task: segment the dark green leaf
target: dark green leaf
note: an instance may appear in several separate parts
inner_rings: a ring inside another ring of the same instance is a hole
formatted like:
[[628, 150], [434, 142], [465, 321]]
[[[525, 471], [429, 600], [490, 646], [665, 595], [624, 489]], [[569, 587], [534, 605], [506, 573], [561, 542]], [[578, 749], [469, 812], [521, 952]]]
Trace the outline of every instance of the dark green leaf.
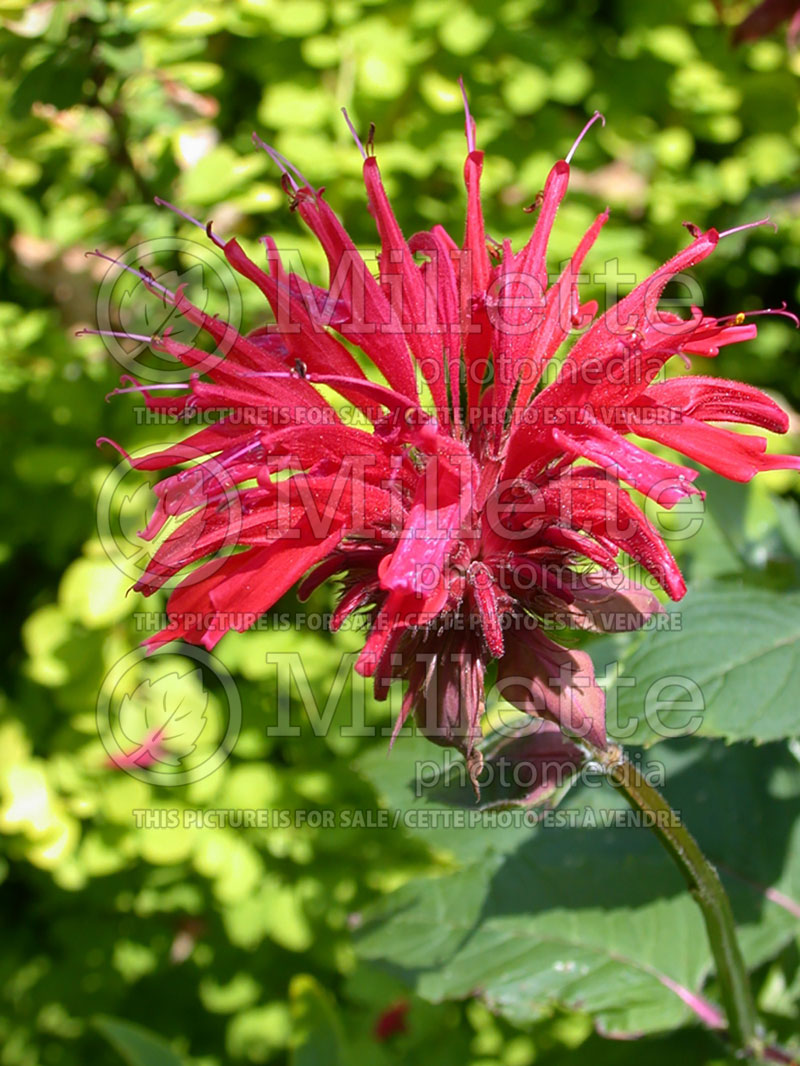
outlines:
[[[516, 852], [493, 853], [486, 832], [478, 833], [485, 855], [451, 876], [412, 881], [372, 911], [359, 939], [362, 957], [384, 963], [406, 978], [422, 996], [436, 1001], [478, 994], [495, 1010], [517, 1021], [533, 1020], [559, 1006], [590, 1011], [601, 1031], [628, 1036], [686, 1024], [693, 1015], [675, 990], [678, 986], [699, 995], [713, 965], [700, 911], [652, 833], [638, 828], [602, 828], [604, 819], [629, 816], [621, 798], [604, 786], [575, 793], [573, 803], [549, 815], [554, 821], [522, 838]], [[800, 766], [782, 747], [726, 749], [717, 744], [696, 745], [691, 748], [663, 745], [650, 755], [664, 760], [668, 798], [723, 868], [742, 930], [743, 947], [750, 965], [760, 964], [794, 937], [800, 883], [800, 849], [789, 845], [800, 810]], [[574, 821], [577, 828], [558, 828], [558, 819]], [[786, 861], [775, 860], [789, 848]]]
[[724, 585], [701, 587], [670, 609], [671, 628], [649, 632], [622, 663], [623, 680], [612, 687], [608, 704], [608, 734], [627, 743], [647, 744], [684, 734], [763, 742], [800, 734], [800, 706], [797, 699], [797, 680], [800, 675], [800, 597], [751, 588]]
[[94, 1025], [130, 1066], [183, 1066], [183, 1061], [161, 1038], [142, 1027], [123, 1020], [105, 1016], [99, 1016], [94, 1019]]

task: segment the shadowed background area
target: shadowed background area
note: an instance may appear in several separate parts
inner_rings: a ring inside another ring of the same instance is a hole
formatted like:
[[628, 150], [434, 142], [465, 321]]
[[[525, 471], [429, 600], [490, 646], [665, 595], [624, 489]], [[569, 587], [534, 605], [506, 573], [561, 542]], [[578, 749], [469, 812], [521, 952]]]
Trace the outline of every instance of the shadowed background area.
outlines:
[[[165, 381], [158, 356], [75, 333], [102, 322], [147, 335], [173, 320], [135, 278], [121, 282], [86, 251], [141, 248], [205, 310], [231, 314], [251, 329], [267, 322], [265, 301], [231, 274], [201, 231], [152, 201], [160, 196], [246, 244], [268, 232], [317, 283], [324, 279], [322, 254], [289, 207], [274, 164], [250, 140], [255, 130], [326, 193], [360, 248], [376, 245], [361, 181], [361, 158], [339, 110], [344, 105], [362, 137], [374, 121], [376, 155], [405, 234], [440, 223], [458, 240], [463, 226], [464, 121], [458, 77], [466, 82], [484, 161], [484, 208], [491, 237], [522, 243], [530, 231], [532, 204], [553, 161], [564, 154], [595, 108], [607, 117], [582, 142], [554, 235], [552, 268], [569, 255], [597, 210], [609, 204], [613, 215], [589, 261], [587, 295], [604, 300], [609, 271], [625, 291], [689, 241], [681, 222], [727, 229], [769, 215], [779, 225], [732, 236], [694, 275], [712, 314], [800, 303], [800, 54], [788, 51], [783, 30], [734, 47], [730, 34], [753, 4], [490, 0], [0, 0], [0, 278], [0, 432], [6, 461], [0, 530], [3, 682], [0, 697], [0, 1065], [111, 1066], [121, 1059], [102, 1034], [131, 1049], [131, 1033], [91, 1022], [107, 1014], [157, 1032], [191, 1066], [255, 1063], [500, 1066], [723, 1062], [724, 1052], [696, 1028], [634, 1044], [604, 1042], [577, 1000], [554, 998], [491, 1011], [472, 986], [440, 1004], [411, 991], [399, 967], [378, 969], [359, 956], [352, 937], [364, 909], [416, 875], [450, 875], [463, 859], [451, 841], [368, 823], [332, 829], [292, 818], [260, 826], [187, 826], [183, 811], [377, 811], [384, 794], [376, 761], [387, 739], [342, 733], [355, 685], [346, 670], [332, 727], [316, 736], [294, 676], [294, 736], [277, 736], [279, 678], [267, 653], [290, 654], [322, 711], [345, 655], [360, 645], [357, 631], [327, 636], [316, 623], [295, 628], [295, 615], [331, 609], [324, 589], [302, 607], [289, 595], [269, 628], [225, 638], [218, 653], [244, 710], [232, 756], [187, 784], [168, 788], [110, 766], [97, 729], [96, 706], [110, 673], [150, 630], [163, 602], [126, 594], [142, 561], [137, 535], [152, 505], [144, 473], [123, 480], [114, 450], [93, 443], [105, 436], [130, 449], [181, 439], [187, 429], [147, 418], [137, 395], [103, 399], [125, 372]], [[791, 592], [800, 588], [800, 530], [794, 473], [776, 471], [745, 487], [703, 476], [715, 504], [697, 536], [674, 545], [688, 578]], [[130, 706], [144, 729], [158, 707], [191, 707], [197, 726], [188, 748], [214, 750], [225, 731], [226, 690], [218, 674], [174, 655], [151, 674], [141, 662]], [[730, 347], [707, 372], [755, 383], [794, 408], [800, 403], [800, 339], [785, 318], [763, 318], [756, 342]], [[775, 934], [775, 953], [753, 952], [760, 1007], [784, 1039], [797, 1027], [798, 951]], [[780, 798], [795, 794], [794, 762], [782, 744], [769, 787]], [[789, 830], [774, 833], [761, 868], [772, 879], [788, 863]], [[156, 1042], [131, 1062], [170, 1066]], [[389, 712], [366, 696], [366, 722], [384, 726]], [[470, 863], [496, 846], [487, 834], [469, 853]], [[562, 833], [560, 863], [569, 866], [569, 837]], [[742, 920], [760, 907], [741, 903]]]

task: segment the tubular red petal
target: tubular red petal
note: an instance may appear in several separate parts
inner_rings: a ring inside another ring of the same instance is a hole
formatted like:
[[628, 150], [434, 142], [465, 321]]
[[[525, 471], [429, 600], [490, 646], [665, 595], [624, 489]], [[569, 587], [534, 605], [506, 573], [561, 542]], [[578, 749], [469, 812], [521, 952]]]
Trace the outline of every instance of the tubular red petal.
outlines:
[[379, 570], [382, 588], [413, 593], [426, 597], [439, 589], [443, 581], [446, 558], [466, 521], [472, 504], [471, 471], [468, 465], [462, 462], [457, 466], [442, 456], [437, 456], [430, 461], [421, 479], [405, 525], [395, 551], [383, 560]]
[[538, 279], [542, 286], [546, 285], [547, 272], [546, 265], [546, 253], [558, 209], [567, 191], [570, 172], [569, 164], [564, 161], [558, 161], [551, 170], [545, 183], [542, 200], [534, 230], [528, 243], [515, 258], [515, 269], [522, 273]]
[[404, 238], [385, 191], [376, 158], [370, 157], [365, 159], [363, 171], [370, 209], [376, 223], [381, 241], [380, 278], [394, 312], [395, 324], [405, 336], [428, 385], [441, 418], [447, 418], [448, 407], [446, 394], [444, 359], [436, 303], [428, 299], [428, 293], [421, 271], [414, 261], [411, 251]]
[[561, 431], [558, 427], [553, 427], [553, 437], [565, 452], [586, 458], [621, 478], [644, 495], [665, 507], [671, 507], [685, 497], [698, 494], [698, 490], [691, 484], [698, 476], [697, 471], [663, 460], [633, 444], [608, 427], [596, 423], [584, 430]]
[[336, 216], [320, 195], [312, 201], [307, 198], [298, 204], [298, 212], [319, 240], [328, 259], [331, 277], [331, 292], [335, 297], [342, 296], [352, 309], [351, 322], [337, 327], [342, 334], [365, 351], [393, 389], [414, 400], [419, 399], [413, 365], [402, 335], [394, 331], [396, 324], [392, 307]]
[[470, 151], [465, 163], [464, 176], [467, 193], [467, 207], [465, 233], [459, 270], [461, 318], [461, 332], [464, 354], [467, 384], [467, 404], [469, 412], [476, 409], [480, 393], [481, 379], [475, 372], [475, 364], [487, 355], [491, 337], [490, 325], [483, 310], [491, 273], [480, 193], [480, 184], [484, 156], [482, 151]]
[[[235, 240], [231, 240], [224, 247], [226, 257], [233, 267], [256, 284], [269, 301], [278, 323], [284, 323], [287, 328], [281, 335], [292, 359], [299, 359], [310, 369], [322, 372], [333, 372], [345, 377], [364, 378], [363, 372], [352, 355], [309, 315], [306, 305], [292, 292], [291, 285], [284, 284], [262, 271], [249, 259]], [[345, 398], [353, 399], [349, 392], [344, 391]]]
[[[436, 225], [431, 232], [415, 234], [408, 243], [412, 252], [421, 251], [429, 257], [421, 269], [429, 301], [436, 315], [435, 327], [442, 340], [443, 351], [437, 356], [441, 373], [441, 387], [431, 385], [431, 390], [436, 400], [438, 414], [446, 426], [452, 418], [457, 427], [461, 425], [460, 398], [461, 351], [461, 337], [459, 333], [459, 302], [458, 279], [455, 272], [453, 253], [459, 254], [457, 248], [442, 227]], [[448, 405], [444, 381], [445, 369], [450, 388], [450, 404]]]
[[728, 379], [696, 376], [684, 378], [674, 378], [651, 386], [647, 391], [647, 396], [659, 405], [678, 410], [683, 414], [702, 421], [718, 421], [750, 424], [772, 432], [785, 433], [789, 427], [789, 416], [775, 401], [755, 387]]
[[609, 216], [607, 208], [596, 219], [582, 239], [568, 266], [547, 293], [543, 314], [530, 332], [513, 338], [508, 361], [511, 387], [521, 382], [515, 405], [516, 411], [523, 411], [539, 382], [544, 369], [566, 339], [573, 325], [573, 307], [576, 295], [577, 277], [585, 257], [594, 244]]
[[[610, 355], [615, 356], [620, 345], [624, 356], [626, 343], [634, 335], [643, 336], [647, 330], [664, 331], [664, 319], [657, 314], [657, 304], [667, 284], [675, 275], [696, 265], [713, 252], [719, 240], [716, 230], [711, 229], [701, 234], [686, 248], [677, 254], [625, 297], [601, 316], [577, 342], [565, 361], [557, 381], [539, 396], [542, 403], [582, 402], [594, 392], [603, 390], [602, 371], [603, 365]], [[589, 376], [586, 367], [591, 360], [598, 365], [599, 377]], [[636, 348], [635, 344], [629, 348], [631, 358], [635, 358]]]
[[170, 597], [167, 610], [170, 625], [146, 643], [151, 650], [171, 640], [180, 638], [211, 650], [228, 630], [245, 631], [312, 566], [331, 551], [342, 537], [338, 529], [322, 541], [314, 542], [301, 535], [298, 539], [280, 540], [267, 547], [254, 549], [226, 560], [221, 566], [215, 560], [203, 566], [208, 575], [205, 581], [198, 581], [196, 572], [189, 575]]

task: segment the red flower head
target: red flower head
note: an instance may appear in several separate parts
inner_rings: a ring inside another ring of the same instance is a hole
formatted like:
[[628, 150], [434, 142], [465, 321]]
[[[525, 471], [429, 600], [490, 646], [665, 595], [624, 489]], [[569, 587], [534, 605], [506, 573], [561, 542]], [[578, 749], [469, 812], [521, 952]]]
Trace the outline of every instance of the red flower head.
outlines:
[[[265, 238], [268, 269], [257, 267], [235, 240], [223, 241], [207, 230], [231, 265], [264, 293], [276, 323], [243, 336], [141, 272], [143, 282], [215, 341], [216, 357], [161, 334], [151, 346], [201, 370], [178, 396], [165, 398], [164, 387], [140, 386], [148, 407], [160, 412], [219, 411], [219, 419], [174, 448], [134, 461], [140, 469], [157, 470], [183, 462], [190, 448], [203, 461], [166, 478], [157, 486], [158, 506], [143, 536], [154, 538], [170, 515], [184, 520], [159, 547], [135, 588], [148, 595], [185, 572], [168, 601], [169, 626], [146, 643], [152, 648], [177, 638], [212, 648], [229, 629], [244, 630], [300, 579], [303, 598], [328, 578], [339, 577], [342, 590], [332, 627], [359, 611], [369, 626], [357, 667], [383, 699], [394, 678], [408, 682], [397, 729], [411, 713], [432, 740], [462, 750], [476, 776], [486, 664], [498, 660], [498, 685], [511, 703], [597, 748], [605, 748], [604, 701], [587, 654], [561, 646], [537, 624], [554, 616], [592, 629], [636, 628], [660, 607], [654, 593], [622, 577], [617, 559], [623, 550], [677, 600], [686, 590], [678, 565], [628, 489], [668, 507], [694, 493], [697, 471], [651, 454], [632, 438], [668, 446], [728, 478], [746, 482], [761, 470], [800, 467], [798, 458], [767, 455], [764, 437], [738, 434], [716, 422], [741, 423], [785, 433], [788, 417], [774, 401], [748, 385], [709, 376], [668, 377], [660, 373], [673, 356], [715, 357], [721, 347], [756, 336], [743, 314], [716, 319], [695, 308], [687, 320], [657, 308], [667, 281], [711, 254], [724, 233], [694, 230], [691, 244], [598, 318], [596, 304], [581, 304], [577, 285], [581, 265], [609, 215], [600, 213], [555, 281], [547, 276], [546, 254], [551, 230], [569, 181], [572, 152], [553, 166], [537, 203], [534, 230], [521, 251], [486, 237], [479, 188], [483, 161], [467, 107], [466, 228], [460, 245], [439, 225], [405, 240], [388, 201], [370, 139], [362, 151], [368, 203], [380, 236], [379, 277], [375, 279], [321, 193], [273, 149], [262, 145], [280, 166], [292, 208], [320, 241], [331, 269], [326, 291], [285, 270], [273, 240]], [[573, 330], [583, 331], [546, 388], [542, 375]], [[542, 734], [545, 747], [554, 745], [551, 725]]]

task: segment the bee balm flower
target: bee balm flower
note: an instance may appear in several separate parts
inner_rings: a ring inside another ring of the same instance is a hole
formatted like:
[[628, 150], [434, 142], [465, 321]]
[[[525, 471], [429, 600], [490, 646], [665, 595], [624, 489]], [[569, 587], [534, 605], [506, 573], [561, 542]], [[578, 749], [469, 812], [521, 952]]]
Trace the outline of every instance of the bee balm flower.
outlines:
[[[524, 248], [486, 240], [480, 193], [483, 159], [467, 107], [466, 226], [460, 243], [438, 225], [406, 240], [389, 203], [370, 141], [361, 146], [367, 200], [380, 236], [379, 275], [374, 277], [322, 194], [276, 152], [263, 145], [280, 167], [292, 208], [320, 242], [330, 266], [330, 286], [323, 290], [285, 269], [273, 240], [265, 238], [267, 269], [252, 262], [235, 239], [224, 241], [207, 230], [232, 266], [262, 291], [276, 321], [245, 336], [141, 272], [143, 283], [214, 340], [219, 359], [164, 334], [151, 338], [152, 347], [204, 371], [169, 397], [162, 387], [139, 385], [149, 408], [161, 412], [215, 411], [220, 417], [180, 445], [133, 461], [140, 469], [162, 470], [182, 462], [188, 445], [203, 461], [165, 478], [157, 487], [158, 506], [143, 536], [154, 539], [170, 516], [183, 519], [156, 551], [135, 588], [148, 595], [181, 577], [168, 602], [169, 626], [146, 642], [152, 648], [177, 638], [212, 648], [228, 630], [243, 630], [299, 581], [303, 598], [331, 577], [342, 583], [333, 629], [357, 612], [365, 620], [366, 640], [356, 667], [384, 698], [393, 679], [407, 682], [397, 730], [411, 714], [431, 740], [462, 750], [476, 777], [486, 666], [496, 659], [500, 689], [515, 706], [544, 721], [543, 746], [554, 749], [553, 726], [595, 748], [606, 747], [604, 701], [587, 654], [564, 646], [542, 630], [547, 619], [599, 630], [640, 627], [660, 606], [654, 593], [621, 575], [620, 552], [641, 565], [674, 600], [686, 592], [680, 568], [630, 491], [667, 507], [696, 492], [696, 469], [655, 456], [640, 441], [666, 445], [727, 478], [745, 481], [761, 470], [800, 467], [800, 459], [768, 456], [764, 437], [738, 434], [720, 421], [785, 433], [788, 417], [774, 401], [750, 386], [710, 376], [668, 377], [661, 373], [673, 356], [714, 358], [725, 345], [753, 339], [757, 327], [740, 316], [713, 318], [695, 308], [687, 319], [657, 308], [668, 280], [711, 255], [724, 233], [695, 231], [690, 244], [601, 316], [578, 295], [580, 267], [608, 218], [598, 214], [558, 278], [548, 276], [546, 252], [559, 205], [567, 192], [573, 151], [554, 164], [538, 200], [536, 223]], [[582, 332], [546, 387], [542, 377], [569, 334]], [[230, 510], [237, 508], [235, 544], [230, 542]]]

